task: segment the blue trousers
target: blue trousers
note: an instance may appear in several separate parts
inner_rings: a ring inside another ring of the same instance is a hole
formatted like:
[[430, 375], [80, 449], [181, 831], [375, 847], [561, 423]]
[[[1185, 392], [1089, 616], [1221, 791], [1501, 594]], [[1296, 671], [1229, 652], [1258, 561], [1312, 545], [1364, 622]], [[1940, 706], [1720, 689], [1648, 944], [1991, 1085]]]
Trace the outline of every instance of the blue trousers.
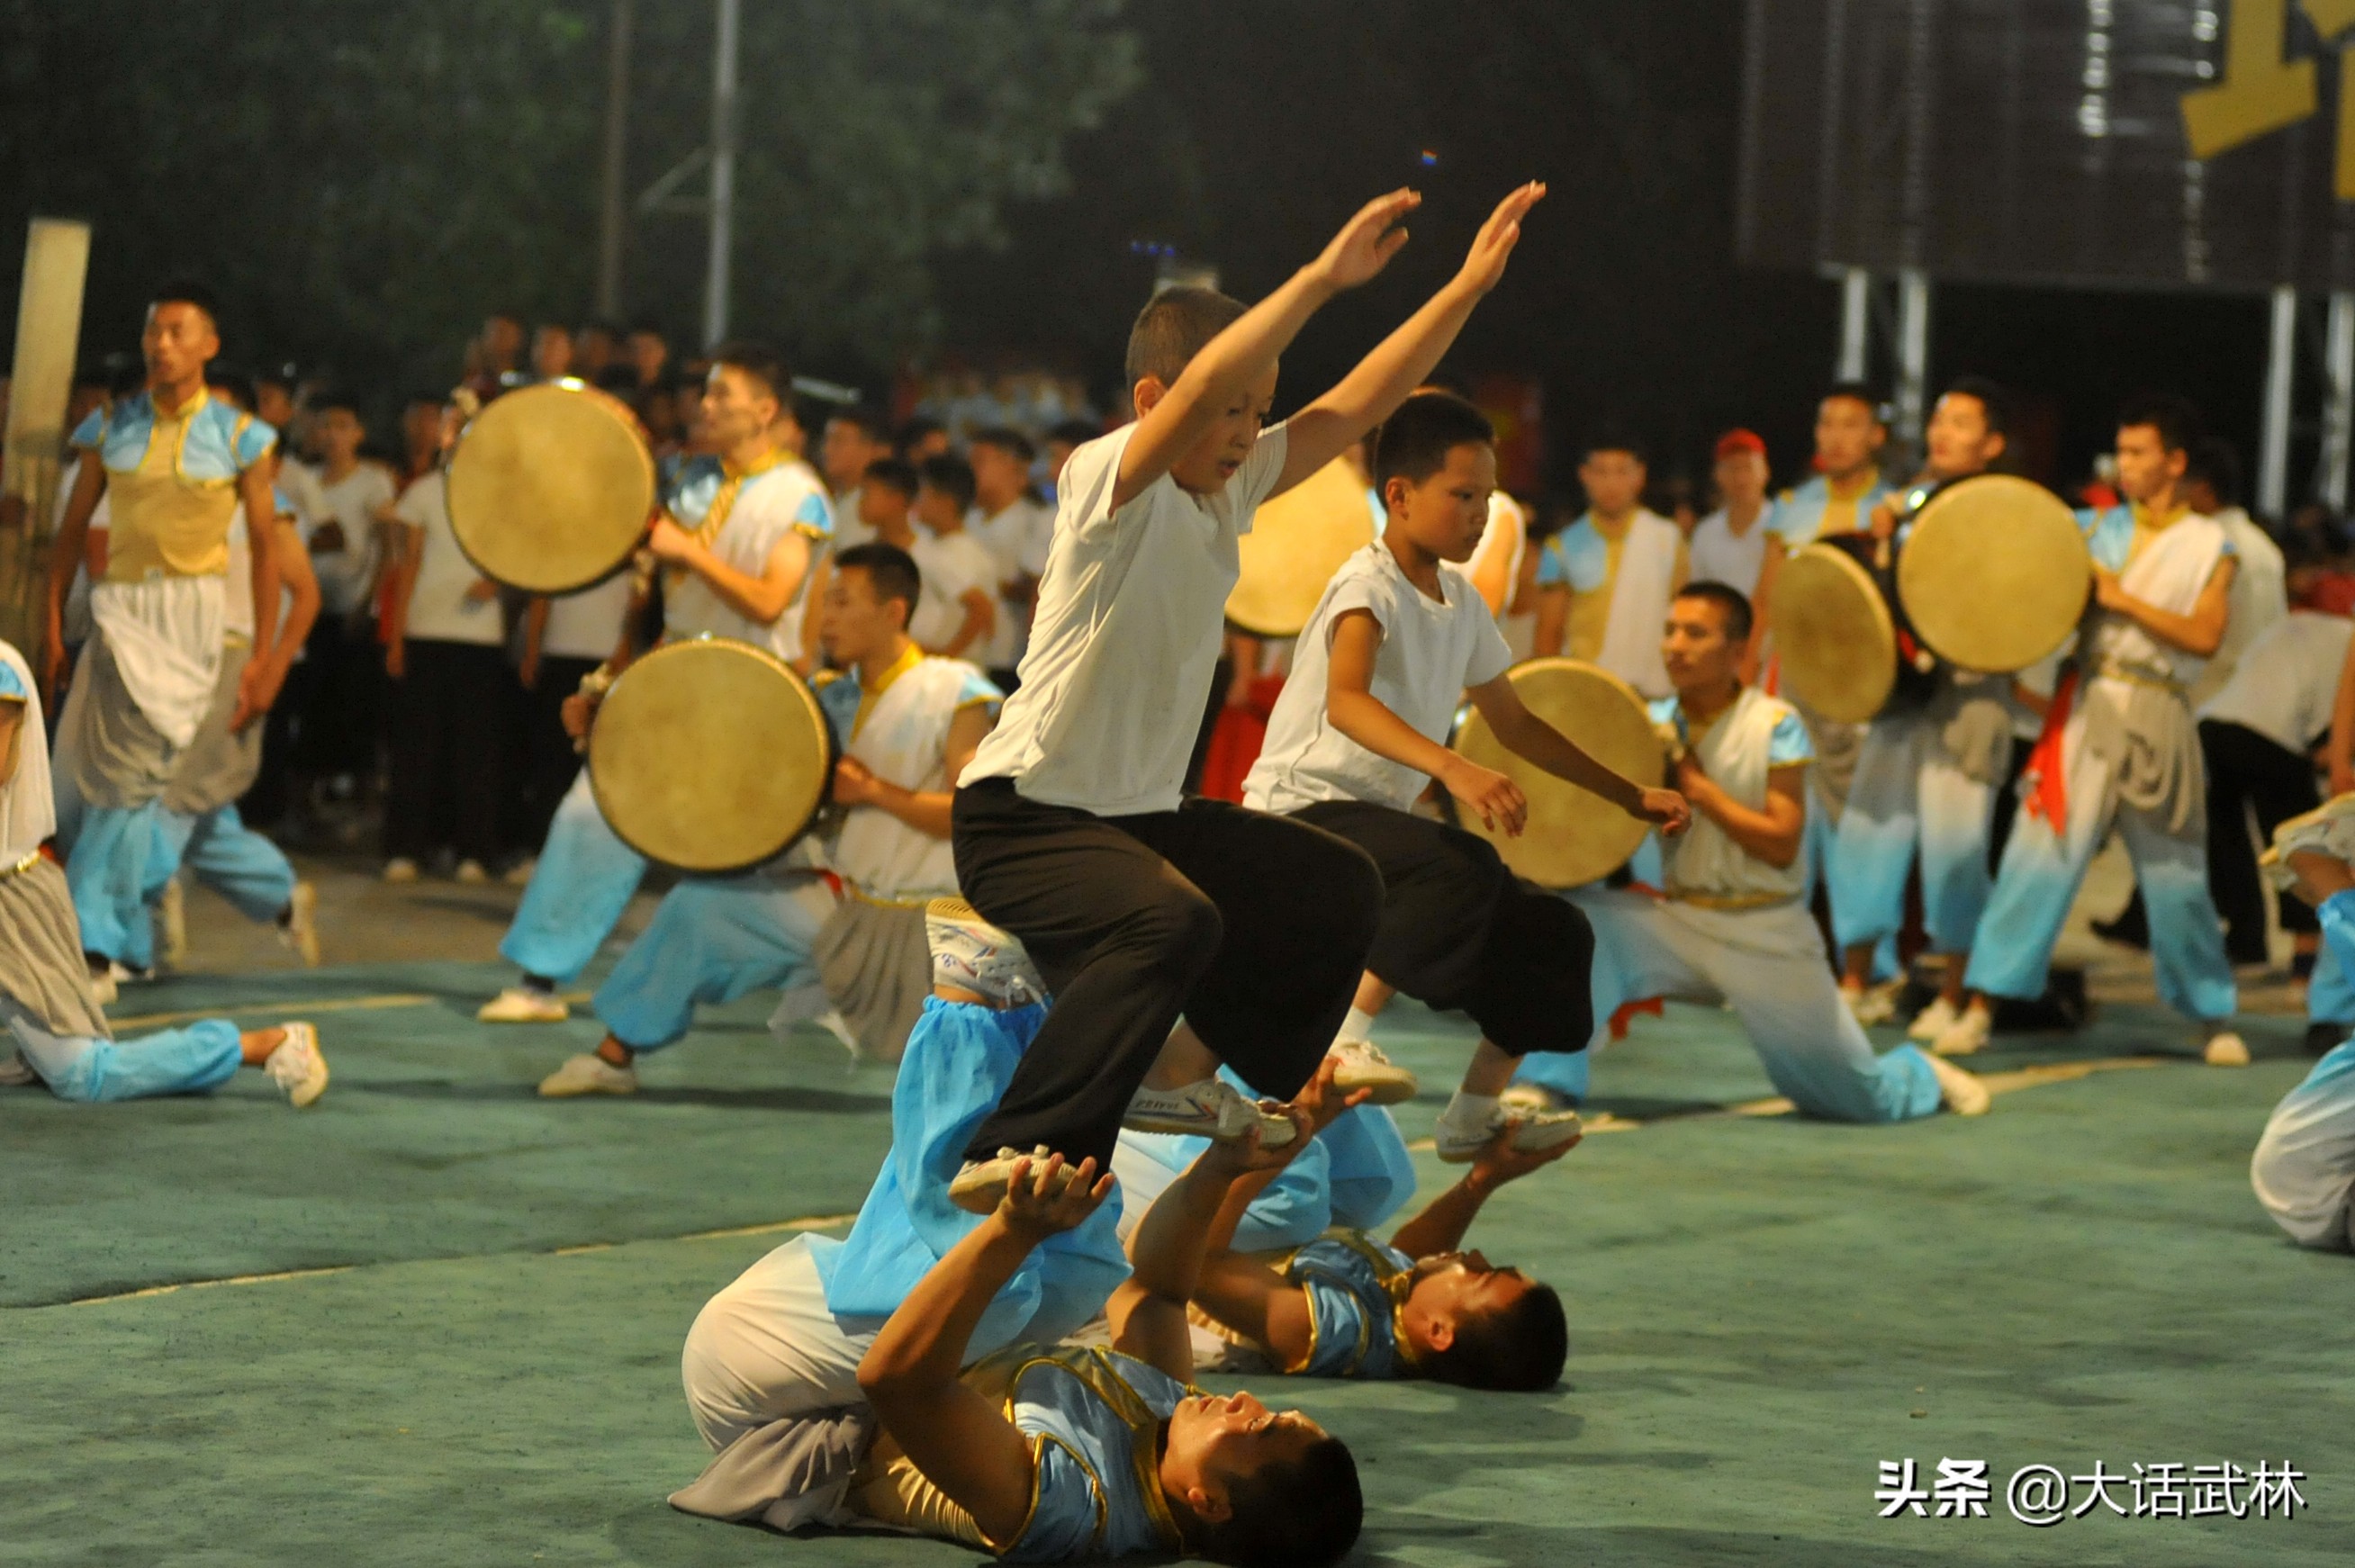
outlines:
[[[848, 1317], [881, 1317], [895, 1310], [934, 1263], [981, 1221], [949, 1202], [948, 1184], [962, 1166], [966, 1144], [998, 1099], [1046, 1016], [1044, 1004], [1004, 1011], [928, 997], [900, 1061], [893, 1093], [891, 1148], [844, 1245], [815, 1253], [830, 1311]], [[1021, 1339], [1051, 1345], [1097, 1315], [1130, 1271], [1116, 1232], [1120, 1204], [1108, 1200], [1079, 1228], [1050, 1237], [1029, 1255], [986, 1309], [970, 1342], [969, 1357]]]
[[565, 984], [578, 978], [616, 925], [644, 877], [648, 862], [621, 840], [599, 813], [584, 768], [559, 802], [537, 865], [500, 949], [501, 955], [527, 974]]
[[2121, 804], [2112, 784], [2110, 766], [2080, 744], [2084, 720], [2082, 703], [2105, 700], [2099, 677], [2081, 696], [2064, 737], [2067, 806], [2065, 832], [2023, 807], [2015, 821], [1966, 975], [1966, 985], [1992, 996], [2033, 999], [2044, 991], [2053, 946], [2091, 859], [2115, 824], [2129, 856], [2147, 910], [2158, 990], [2167, 1004], [2195, 1020], [2222, 1021], [2237, 1011], [2237, 991], [2222, 941], [2222, 923], [2208, 888], [2204, 817], [2195, 816], [2179, 834], [2156, 814]]
[[146, 907], [150, 888], [160, 888], [162, 879], [153, 870], [159, 859], [159, 819], [165, 815], [159, 800], [152, 800], [133, 808], [83, 805], [80, 828], [67, 859], [66, 877], [85, 950], [143, 970], [154, 965], [153, 935]]
[[793, 988], [819, 982], [812, 954], [816, 936], [833, 905], [833, 894], [815, 879], [783, 880], [758, 871], [728, 878], [691, 878], [666, 892], [648, 928], [635, 940], [594, 996], [594, 1010], [614, 1037], [634, 1051], [655, 1051], [677, 1041], [691, 1027], [696, 1004], [722, 1004], [764, 987]]
[[100, 1103], [206, 1092], [233, 1076], [241, 1061], [240, 1034], [233, 1023], [215, 1018], [127, 1040], [59, 1036], [10, 996], [0, 992], [0, 1021], [14, 1039], [16, 1047], [58, 1098], [75, 1103]]
[[1877, 719], [1870, 727], [1827, 862], [1835, 940], [1842, 949], [1892, 937], [1902, 924], [1905, 881], [1919, 849], [1925, 929], [1934, 953], [1954, 954], [1970, 950], [1991, 890], [1987, 864], [1997, 785], [1973, 780], [1946, 754], [1939, 740], [1939, 724], [1925, 714], [1902, 713]]
[[158, 843], [150, 861], [148, 903], [160, 897], [165, 883], [184, 865], [202, 883], [220, 892], [245, 917], [257, 923], [274, 923], [289, 907], [297, 877], [284, 853], [271, 839], [245, 826], [237, 806], [229, 804], [194, 816], [165, 810], [159, 811], [155, 826]]

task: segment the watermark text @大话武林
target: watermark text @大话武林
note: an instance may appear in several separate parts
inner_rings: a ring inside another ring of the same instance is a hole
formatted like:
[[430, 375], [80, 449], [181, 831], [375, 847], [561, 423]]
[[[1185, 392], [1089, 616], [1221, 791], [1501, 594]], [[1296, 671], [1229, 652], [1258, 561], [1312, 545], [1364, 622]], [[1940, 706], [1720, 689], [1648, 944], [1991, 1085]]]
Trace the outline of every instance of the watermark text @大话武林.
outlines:
[[1998, 1495], [1987, 1461], [1939, 1458], [1927, 1475], [1921, 1462], [1910, 1458], [1879, 1461], [1879, 1484], [1873, 1495], [1881, 1519], [1910, 1516], [1943, 1520], [1988, 1518], [1998, 1502], [2015, 1520], [2043, 1529], [2105, 1509], [2117, 1517], [2147, 1520], [2290, 1519], [2309, 1506], [2296, 1485], [2307, 1477], [2287, 1462], [2258, 1461], [2251, 1470], [2234, 1464], [2135, 1463], [2117, 1472], [2097, 1459], [2089, 1472], [2072, 1475], [2050, 1464], [2030, 1464], [2013, 1471]]

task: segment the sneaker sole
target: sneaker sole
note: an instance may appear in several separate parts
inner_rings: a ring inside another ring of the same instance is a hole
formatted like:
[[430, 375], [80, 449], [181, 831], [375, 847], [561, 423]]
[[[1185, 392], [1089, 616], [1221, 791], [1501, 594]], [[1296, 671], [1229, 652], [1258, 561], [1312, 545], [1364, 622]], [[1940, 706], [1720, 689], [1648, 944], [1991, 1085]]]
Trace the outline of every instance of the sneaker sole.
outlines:
[[[949, 1184], [948, 1194], [953, 1205], [965, 1211], [984, 1215], [993, 1212], [1004, 1200], [1009, 1188], [1012, 1175], [1010, 1163], [1002, 1166], [994, 1161], [973, 1171], [962, 1173]], [[1076, 1173], [1076, 1168], [1066, 1164], [1060, 1175], [1060, 1183], [1066, 1190]]]
[[544, 1083], [537, 1089], [538, 1097], [555, 1099], [598, 1096], [624, 1097], [634, 1095], [639, 1090], [634, 1083], [624, 1088], [600, 1083], [579, 1085], [569, 1084], [553, 1087]]
[[[1513, 1147], [1518, 1153], [1540, 1153], [1583, 1136], [1586, 1129], [1582, 1120], [1573, 1114], [1569, 1121], [1540, 1126], [1527, 1127], [1516, 1137]], [[1482, 1144], [1452, 1150], [1434, 1144], [1436, 1158], [1444, 1163], [1460, 1165], [1474, 1163], [1487, 1146]]]
[[569, 1008], [550, 1013], [519, 1014], [496, 1012], [487, 1008], [477, 1011], [476, 1021], [494, 1024], [539, 1024], [560, 1023], [569, 1020]]
[[[1251, 1129], [1224, 1134], [1214, 1125], [1206, 1125], [1201, 1120], [1145, 1114], [1133, 1114], [1124, 1117], [1122, 1125], [1128, 1130], [1187, 1136], [1203, 1137], [1214, 1142], [1231, 1143], [1241, 1141]], [[1263, 1147], [1278, 1148], [1285, 1147], [1294, 1139], [1296, 1128], [1288, 1121], [1262, 1123]]]
[[1420, 1091], [1419, 1080], [1412, 1074], [1402, 1071], [1390, 1072], [1352, 1072], [1344, 1071], [1336, 1074], [1335, 1086], [1346, 1095], [1363, 1088], [1369, 1092], [1366, 1104], [1386, 1106], [1406, 1103], [1414, 1099]]

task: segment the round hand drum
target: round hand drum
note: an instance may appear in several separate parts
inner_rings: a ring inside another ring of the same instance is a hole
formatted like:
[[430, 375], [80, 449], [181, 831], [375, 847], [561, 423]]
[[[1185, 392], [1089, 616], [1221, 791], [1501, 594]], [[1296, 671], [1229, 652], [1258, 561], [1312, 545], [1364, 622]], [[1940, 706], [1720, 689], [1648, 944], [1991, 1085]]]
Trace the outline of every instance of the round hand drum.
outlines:
[[2015, 673], [2062, 647], [2079, 624], [2092, 585], [2092, 560], [2074, 514], [2059, 496], [2025, 478], [1983, 474], [1941, 485], [1920, 506], [1896, 564], [1897, 593], [1920, 639], [1940, 657], [1970, 672]]
[[[1652, 829], [1598, 795], [1561, 780], [1506, 749], [1476, 710], [1458, 725], [1452, 746], [1467, 760], [1511, 777], [1528, 797], [1529, 808], [1524, 835], [1516, 838], [1487, 827], [1468, 812], [1459, 813], [1460, 826], [1492, 841], [1507, 866], [1518, 876], [1547, 888], [1564, 889], [1593, 881], [1624, 864]], [[1623, 680], [1593, 666], [1561, 656], [1524, 661], [1508, 676], [1525, 706], [1605, 765], [1644, 787], [1660, 787], [1667, 768], [1664, 749], [1644, 700]]]
[[596, 715], [589, 738], [588, 770], [594, 798], [606, 821], [624, 842], [651, 859], [692, 872], [713, 873], [746, 869], [783, 853], [809, 828], [827, 794], [835, 758], [834, 738], [814, 695], [790, 667], [765, 651], [740, 642], [707, 637], [665, 645], [635, 661], [615, 680]]
[[1849, 547], [1819, 540], [1795, 551], [1777, 575], [1770, 608], [1773, 635], [1785, 687], [1813, 711], [1838, 722], [1864, 722], [1882, 712], [1897, 685], [1900, 667], [1897, 628], [1879, 581]]
[[655, 467], [630, 409], [617, 400], [576, 381], [564, 380], [517, 389], [491, 402], [467, 424], [450, 458], [446, 499], [453, 530], [464, 553], [485, 576], [510, 587], [545, 595], [568, 592], [599, 581], [627, 561], [645, 533], [655, 499]]
[[1258, 508], [1250, 531], [1239, 539], [1240, 576], [1226, 605], [1226, 619], [1247, 633], [1264, 637], [1295, 637], [1306, 624], [1332, 578], [1353, 553], [1377, 537], [1366, 488], [1345, 461], [1336, 459], [1289, 491]]

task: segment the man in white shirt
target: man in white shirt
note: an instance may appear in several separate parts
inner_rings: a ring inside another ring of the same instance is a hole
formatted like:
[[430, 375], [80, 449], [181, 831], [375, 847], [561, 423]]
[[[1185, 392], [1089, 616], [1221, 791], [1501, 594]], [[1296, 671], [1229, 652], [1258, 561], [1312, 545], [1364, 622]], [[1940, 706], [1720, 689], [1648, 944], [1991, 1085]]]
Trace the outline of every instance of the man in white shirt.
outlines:
[[2222, 688], [2246, 650], [2288, 613], [2286, 563], [2282, 549], [2239, 504], [2240, 470], [2237, 457], [2228, 442], [2212, 437], [2198, 443], [2188, 460], [2184, 482], [2184, 500], [2195, 513], [2213, 517], [2224, 529], [2238, 563], [2232, 584], [2225, 638], [2188, 696], [2196, 709]]
[[1058, 517], [1019, 689], [960, 782], [953, 824], [960, 886], [983, 918], [1012, 933], [1036, 960], [1058, 1000], [996, 1111], [975, 1129], [951, 1197], [975, 1210], [996, 1203], [1011, 1168], [999, 1151], [1046, 1147], [1108, 1165], [1120, 1128], [1283, 1140], [1282, 1125], [1213, 1076], [1222, 1061], [1261, 1092], [1289, 1096], [1310, 1081], [1345, 1015], [1379, 922], [1380, 874], [1360, 849], [1305, 825], [1204, 799], [1180, 804], [1182, 784], [1222, 642], [1224, 605], [1240, 570], [1237, 540], [1259, 506], [1334, 460], [1385, 418], [1425, 379], [1503, 269], [1542, 187], [1532, 183], [1509, 195], [1482, 229], [1458, 274], [1342, 381], [1281, 426], [1263, 432], [1282, 351], [1324, 302], [1377, 275], [1406, 238], [1395, 226], [1421, 199], [1402, 190], [1364, 207], [1316, 261], [1250, 310], [1208, 289], [1169, 289], [1146, 306], [1131, 334], [1126, 367], [1138, 422], [1076, 451], [1061, 475]]
[[1467, 1162], [1509, 1128], [1517, 1149], [1540, 1149], [1577, 1136], [1574, 1113], [1508, 1110], [1498, 1103], [1520, 1060], [1533, 1052], [1582, 1052], [1591, 1032], [1587, 973], [1593, 944], [1579, 913], [1557, 897], [1518, 884], [1486, 838], [1412, 814], [1415, 801], [1434, 780], [1485, 824], [1517, 833], [1529, 805], [1514, 782], [1447, 750], [1445, 741], [1465, 694], [1514, 752], [1642, 818], [1681, 830], [1685, 807], [1672, 792], [1645, 790], [1601, 764], [1524, 707], [1506, 673], [1512, 661], [1492, 613], [1457, 562], [1469, 558], [1487, 523], [1496, 465], [1493, 429], [1480, 411], [1448, 392], [1412, 396], [1381, 426], [1372, 468], [1388, 512], [1384, 537], [1353, 555], [1336, 574], [1297, 640], [1297, 664], [1269, 720], [1266, 742], [1243, 784], [1246, 806], [1290, 815], [1359, 846], [1379, 866], [1386, 890], [1381, 922], [1357, 997], [1335, 1046], [1341, 1090], [1368, 1087], [1378, 1104], [1411, 1097], [1415, 1083], [1369, 1042], [1372, 1017], [1397, 989], [1436, 1008], [1466, 1011], [1482, 1028], [1482, 1040], [1435, 1132], [1440, 1159]]
[[1767, 549], [1766, 496], [1770, 475], [1765, 443], [1747, 429], [1735, 429], [1720, 437], [1714, 451], [1714, 476], [1721, 506], [1696, 526], [1689, 545], [1689, 574], [1694, 581], [1721, 581], [1748, 597], [1755, 593]]
[[838, 552], [872, 541], [875, 535], [861, 520], [859, 488], [870, 465], [893, 454], [888, 422], [873, 410], [861, 406], [846, 406], [828, 412], [820, 442], [820, 467], [831, 497], [837, 526], [835, 549]]
[[1838, 991], [1818, 928], [1805, 903], [1806, 773], [1812, 761], [1812, 743], [1795, 709], [1737, 678], [1752, 630], [1747, 600], [1722, 584], [1698, 581], [1681, 590], [1672, 603], [1662, 654], [1678, 694], [1653, 705], [1654, 720], [1674, 736], [1675, 782], [1695, 813], [1690, 832], [1665, 851], [1665, 896], [1631, 889], [1575, 894], [1594, 931], [1593, 1018], [1605, 1021], [1626, 1003], [1659, 997], [1732, 1007], [1777, 1090], [1805, 1114], [1840, 1122], [1885, 1123], [1928, 1116], [1943, 1106], [1966, 1115], [1988, 1109], [1988, 1090], [1974, 1077], [1909, 1043], [1878, 1057]]
[[[779, 408], [791, 385], [781, 357], [762, 345], [735, 341], [715, 349], [701, 408], [699, 432], [714, 452], [682, 464], [646, 546], [662, 573], [666, 639], [707, 635], [750, 643], [791, 664], [804, 656], [802, 629], [808, 581], [831, 535], [830, 507], [815, 473], [785, 453], [776, 440]], [[601, 816], [584, 767], [560, 804], [500, 953], [522, 971], [520, 981], [486, 1004], [476, 1016], [487, 1022], [552, 1022], [569, 1016], [556, 987], [578, 976], [618, 923], [648, 863], [621, 840]], [[613, 671], [610, 666], [591, 677], [566, 707], [568, 729], [584, 735]]]
[[689, 1030], [698, 1003], [721, 1003], [769, 987], [783, 987], [802, 1017], [833, 1007], [828, 1021], [861, 1056], [896, 1061], [932, 984], [922, 916], [928, 901], [956, 891], [948, 836], [952, 782], [994, 722], [1000, 696], [969, 663], [924, 656], [903, 629], [917, 595], [917, 568], [905, 553], [878, 542], [838, 555], [824, 610], [826, 648], [842, 671], [820, 679], [816, 695], [843, 745], [831, 798], [847, 810], [826, 857], [843, 891], [819, 872], [786, 859], [733, 877], [686, 877], [666, 894], [653, 920], [597, 992], [593, 1008], [609, 1032], [595, 1051], [570, 1057], [538, 1085], [544, 1097], [634, 1093], [636, 1057], [671, 1046]]
[[919, 484], [912, 506], [918, 528], [910, 550], [932, 592], [909, 630], [927, 654], [961, 659], [985, 668], [1000, 616], [999, 564], [988, 546], [969, 531], [964, 522], [973, 507], [974, 483], [972, 468], [954, 457], [928, 458], [918, 467]]
[[1027, 645], [1029, 620], [1052, 536], [1054, 514], [1031, 496], [1029, 475], [1036, 453], [1029, 441], [1019, 432], [1005, 427], [989, 427], [974, 433], [967, 453], [975, 484], [975, 513], [968, 530], [990, 549], [998, 570], [996, 622], [983, 663], [1003, 685], [1013, 673]]
[[319, 778], [363, 781], [372, 773], [376, 744], [380, 731], [382, 686], [378, 678], [374, 596], [383, 556], [380, 513], [398, 497], [398, 486], [385, 466], [360, 454], [368, 432], [353, 401], [339, 393], [329, 393], [313, 411], [322, 459], [317, 474], [319, 511], [306, 540], [321, 586], [322, 613], [307, 651], [319, 668], [308, 685], [303, 722], [307, 771]]

